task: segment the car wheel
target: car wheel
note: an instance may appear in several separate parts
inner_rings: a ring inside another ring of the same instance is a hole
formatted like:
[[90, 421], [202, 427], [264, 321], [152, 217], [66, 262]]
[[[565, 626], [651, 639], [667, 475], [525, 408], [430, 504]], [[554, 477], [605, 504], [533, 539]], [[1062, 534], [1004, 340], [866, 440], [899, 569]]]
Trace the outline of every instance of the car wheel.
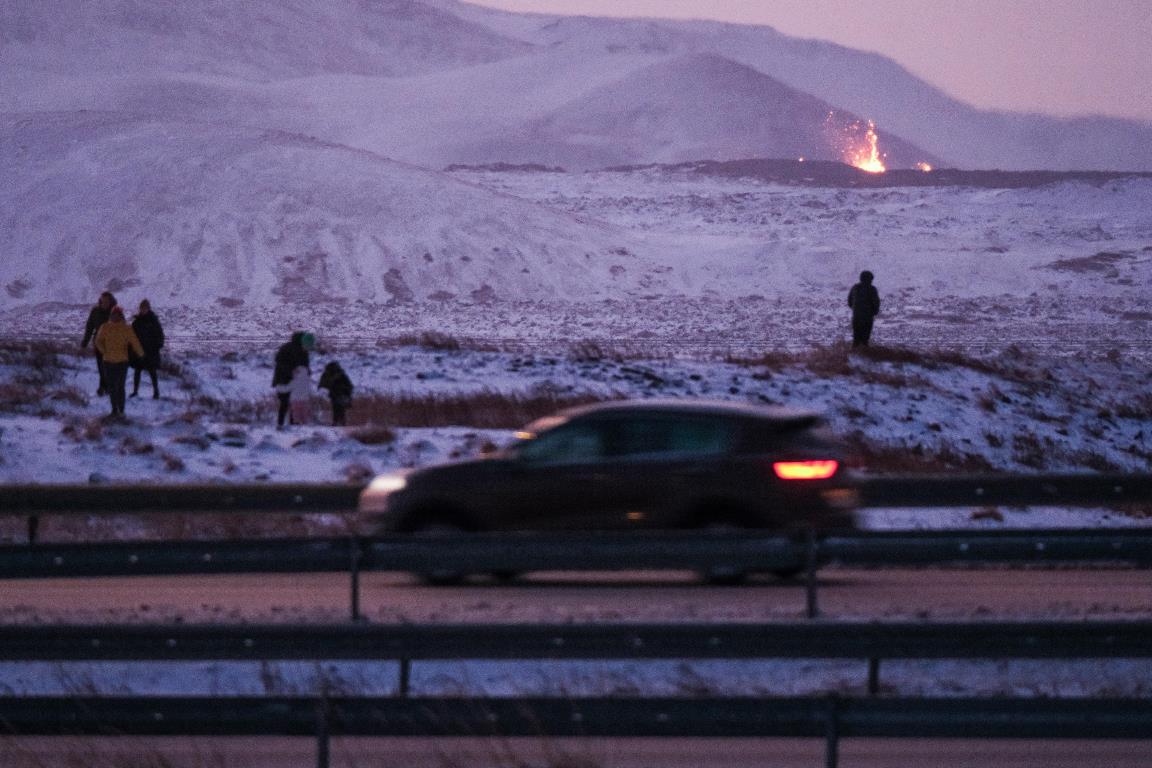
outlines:
[[[448, 569], [438, 569], [433, 571], [419, 572], [413, 574], [423, 583], [433, 586], [448, 586], [457, 585], [463, 582], [467, 576], [464, 572]], [[430, 521], [411, 528], [412, 533], [423, 536], [436, 536], [455, 535], [465, 531], [462, 527], [454, 523], [443, 521]]]
[[[733, 565], [721, 563], [716, 563], [711, 566], [699, 572], [702, 579], [711, 585], [722, 586], [734, 586], [746, 583], [748, 572]], [[716, 520], [702, 526], [704, 531], [718, 533], [731, 532], [745, 527], [732, 521], [722, 521]]]

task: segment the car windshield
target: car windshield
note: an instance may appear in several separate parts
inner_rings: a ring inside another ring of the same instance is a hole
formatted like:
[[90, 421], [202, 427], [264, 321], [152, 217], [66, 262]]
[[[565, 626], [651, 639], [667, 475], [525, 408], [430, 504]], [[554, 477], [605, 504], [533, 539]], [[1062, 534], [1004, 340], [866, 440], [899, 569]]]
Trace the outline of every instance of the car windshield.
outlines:
[[539, 434], [533, 439], [525, 432], [525, 438], [515, 448], [516, 455], [527, 461], [545, 463], [572, 463], [601, 460], [605, 457], [605, 436], [599, 424], [568, 424]]

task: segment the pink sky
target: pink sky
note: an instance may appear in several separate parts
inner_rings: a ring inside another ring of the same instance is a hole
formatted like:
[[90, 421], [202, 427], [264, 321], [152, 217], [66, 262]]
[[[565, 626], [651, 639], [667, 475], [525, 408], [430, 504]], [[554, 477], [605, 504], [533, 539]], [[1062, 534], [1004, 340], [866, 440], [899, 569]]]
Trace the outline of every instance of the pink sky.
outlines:
[[854, 48], [881, 52], [955, 97], [979, 107], [1066, 115], [1095, 113], [1152, 120], [1152, 0], [468, 0], [479, 4], [511, 10], [575, 15], [652, 16], [668, 18], [704, 18], [770, 25], [787, 34], [829, 40]]

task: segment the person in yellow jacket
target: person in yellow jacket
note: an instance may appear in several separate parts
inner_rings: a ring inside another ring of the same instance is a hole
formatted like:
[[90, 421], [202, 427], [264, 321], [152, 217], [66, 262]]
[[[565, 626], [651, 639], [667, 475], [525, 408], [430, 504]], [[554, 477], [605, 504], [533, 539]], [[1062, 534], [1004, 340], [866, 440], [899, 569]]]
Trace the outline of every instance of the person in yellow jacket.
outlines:
[[123, 416], [125, 411], [126, 395], [126, 381], [129, 364], [133, 354], [140, 357], [144, 356], [144, 350], [135, 332], [125, 321], [123, 309], [119, 306], [114, 306], [110, 313], [109, 320], [99, 327], [94, 342], [96, 348], [102, 356], [107, 388], [111, 402], [112, 416]]

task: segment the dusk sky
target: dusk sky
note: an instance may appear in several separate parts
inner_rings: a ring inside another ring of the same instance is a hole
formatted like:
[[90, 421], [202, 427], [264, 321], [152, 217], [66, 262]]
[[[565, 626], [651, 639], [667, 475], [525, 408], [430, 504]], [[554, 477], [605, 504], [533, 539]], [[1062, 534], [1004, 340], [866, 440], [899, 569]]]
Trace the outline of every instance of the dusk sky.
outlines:
[[886, 55], [946, 92], [978, 107], [1068, 115], [1094, 113], [1152, 120], [1152, 0], [826, 0], [468, 0], [476, 3], [510, 10], [568, 14], [702, 18], [770, 25], [787, 34], [823, 39]]

